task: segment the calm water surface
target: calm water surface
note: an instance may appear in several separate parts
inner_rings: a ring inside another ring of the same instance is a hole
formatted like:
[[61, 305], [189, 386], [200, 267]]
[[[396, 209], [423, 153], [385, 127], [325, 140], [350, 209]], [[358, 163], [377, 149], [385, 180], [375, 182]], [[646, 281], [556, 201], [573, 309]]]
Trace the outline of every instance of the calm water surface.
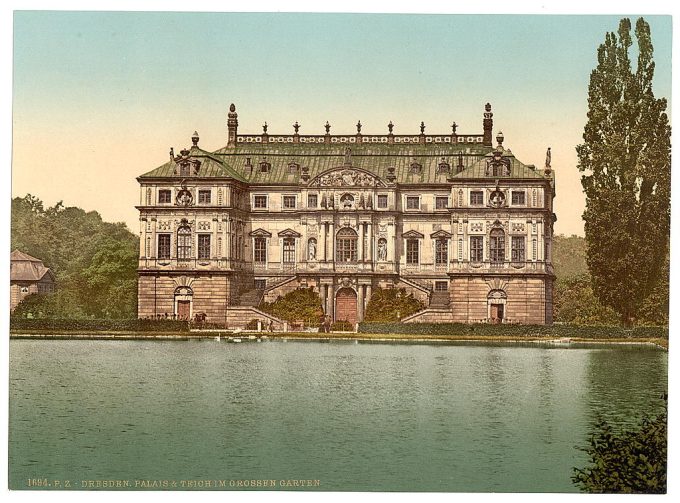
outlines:
[[154, 480], [320, 479], [320, 490], [445, 491], [576, 491], [570, 480], [572, 466], [583, 466], [587, 458], [581, 451], [598, 414], [622, 428], [635, 423], [646, 413], [657, 413], [662, 405], [659, 397], [667, 388], [667, 352], [644, 346], [606, 346], [556, 347], [536, 345], [431, 345], [273, 342], [232, 344], [213, 341], [10, 341], [10, 488], [26, 489], [27, 479], [39, 477], [75, 481], [103, 479]]

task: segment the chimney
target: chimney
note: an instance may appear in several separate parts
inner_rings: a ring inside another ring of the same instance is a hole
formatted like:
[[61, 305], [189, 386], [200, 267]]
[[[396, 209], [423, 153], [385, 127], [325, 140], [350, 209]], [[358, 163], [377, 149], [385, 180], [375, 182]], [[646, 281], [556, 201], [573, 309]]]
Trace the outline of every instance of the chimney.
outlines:
[[489, 102], [485, 106], [485, 110], [483, 122], [484, 137], [483, 138], [483, 145], [491, 147], [492, 145], [493, 114], [491, 111], [491, 106]]
[[237, 131], [238, 123], [236, 109], [234, 104], [232, 103], [229, 109], [227, 125], [228, 127], [228, 138], [227, 147], [235, 148], [237, 144]]

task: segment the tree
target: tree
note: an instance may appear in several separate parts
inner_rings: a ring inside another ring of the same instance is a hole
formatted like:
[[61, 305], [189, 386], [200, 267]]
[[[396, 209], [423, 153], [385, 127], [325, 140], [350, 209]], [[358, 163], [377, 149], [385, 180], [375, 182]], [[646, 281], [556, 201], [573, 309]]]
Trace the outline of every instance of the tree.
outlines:
[[425, 305], [411, 294], [407, 294], [405, 288], [397, 289], [384, 289], [376, 287], [373, 292], [367, 306], [364, 320], [368, 322], [396, 322], [405, 317], [415, 313], [425, 308]]
[[635, 71], [630, 67], [629, 50], [633, 44], [630, 20], [626, 18], [619, 23], [618, 36], [607, 32], [604, 43], [598, 48], [598, 65], [590, 75], [588, 120], [583, 133], [584, 144], [577, 146], [578, 168], [582, 173], [582, 184], [586, 197], [586, 209], [583, 215], [587, 245], [587, 262], [592, 278], [594, 293], [603, 305], [614, 308], [625, 326], [629, 326], [637, 316], [639, 307], [662, 279], [669, 241], [670, 223], [670, 134], [665, 98], [656, 99], [651, 88], [655, 65], [649, 25], [641, 17], [636, 21], [635, 34], [639, 51]]
[[312, 287], [309, 288], [299, 288], [288, 293], [284, 297], [280, 296], [272, 303], [263, 302], [258, 308], [262, 311], [292, 323], [299, 320], [303, 320], [306, 325], [316, 325], [320, 322], [323, 315], [323, 307], [319, 296]]
[[590, 458], [588, 467], [583, 469], [575, 468], [572, 481], [584, 491], [594, 493], [665, 493], [667, 488], [667, 408], [653, 420], [645, 417], [637, 428], [617, 433], [604, 419], [599, 421], [589, 441], [590, 446], [584, 449]]

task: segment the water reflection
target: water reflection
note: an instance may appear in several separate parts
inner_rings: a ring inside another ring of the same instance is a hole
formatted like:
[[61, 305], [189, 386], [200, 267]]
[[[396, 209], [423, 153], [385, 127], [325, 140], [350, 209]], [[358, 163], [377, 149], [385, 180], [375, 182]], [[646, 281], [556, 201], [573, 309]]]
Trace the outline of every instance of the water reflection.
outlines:
[[21, 489], [24, 479], [38, 473], [60, 479], [254, 479], [320, 479], [322, 490], [500, 491], [575, 491], [570, 481], [571, 467], [583, 464], [583, 454], [573, 447], [586, 438], [593, 417], [600, 412], [622, 423], [640, 415], [666, 387], [666, 352], [647, 348], [589, 347], [582, 349], [554, 348], [536, 345], [458, 345], [452, 346], [294, 343], [234, 344], [212, 342], [11, 341], [10, 486]]

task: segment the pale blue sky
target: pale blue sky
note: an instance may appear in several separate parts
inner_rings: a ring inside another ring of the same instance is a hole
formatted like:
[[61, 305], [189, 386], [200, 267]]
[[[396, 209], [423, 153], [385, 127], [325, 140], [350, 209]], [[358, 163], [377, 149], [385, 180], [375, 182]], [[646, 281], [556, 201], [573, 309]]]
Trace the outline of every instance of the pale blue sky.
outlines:
[[[508, 146], [524, 163], [542, 164], [547, 146], [551, 146], [557, 179], [557, 233], [582, 233], [581, 214], [583, 206], [574, 148], [580, 141], [586, 117], [588, 79], [606, 31], [616, 31], [620, 16], [530, 16], [293, 14], [16, 12], [14, 30], [13, 193], [16, 197], [31, 192], [51, 204], [62, 198], [66, 204], [99, 210], [107, 220], [124, 221], [136, 233], [138, 192], [135, 177], [165, 162], [169, 147], [185, 147], [194, 128], [200, 132], [202, 148], [217, 149], [226, 143], [225, 115], [231, 101], [237, 104], [240, 131], [260, 133], [262, 121], [268, 121], [271, 133], [292, 132], [291, 124], [298, 120], [303, 133], [321, 133], [327, 119], [336, 133], [351, 132], [360, 118], [366, 133], [385, 131], [390, 119], [396, 124], [395, 133], [416, 133], [421, 120], [426, 122], [428, 133], [449, 132], [452, 120], [460, 125], [459, 132], [480, 132], [484, 102], [491, 101], [495, 114], [494, 135], [502, 129]], [[645, 16], [651, 27], [656, 59], [655, 95], [671, 98], [671, 16]], [[60, 174], [57, 184], [50, 175]]]

